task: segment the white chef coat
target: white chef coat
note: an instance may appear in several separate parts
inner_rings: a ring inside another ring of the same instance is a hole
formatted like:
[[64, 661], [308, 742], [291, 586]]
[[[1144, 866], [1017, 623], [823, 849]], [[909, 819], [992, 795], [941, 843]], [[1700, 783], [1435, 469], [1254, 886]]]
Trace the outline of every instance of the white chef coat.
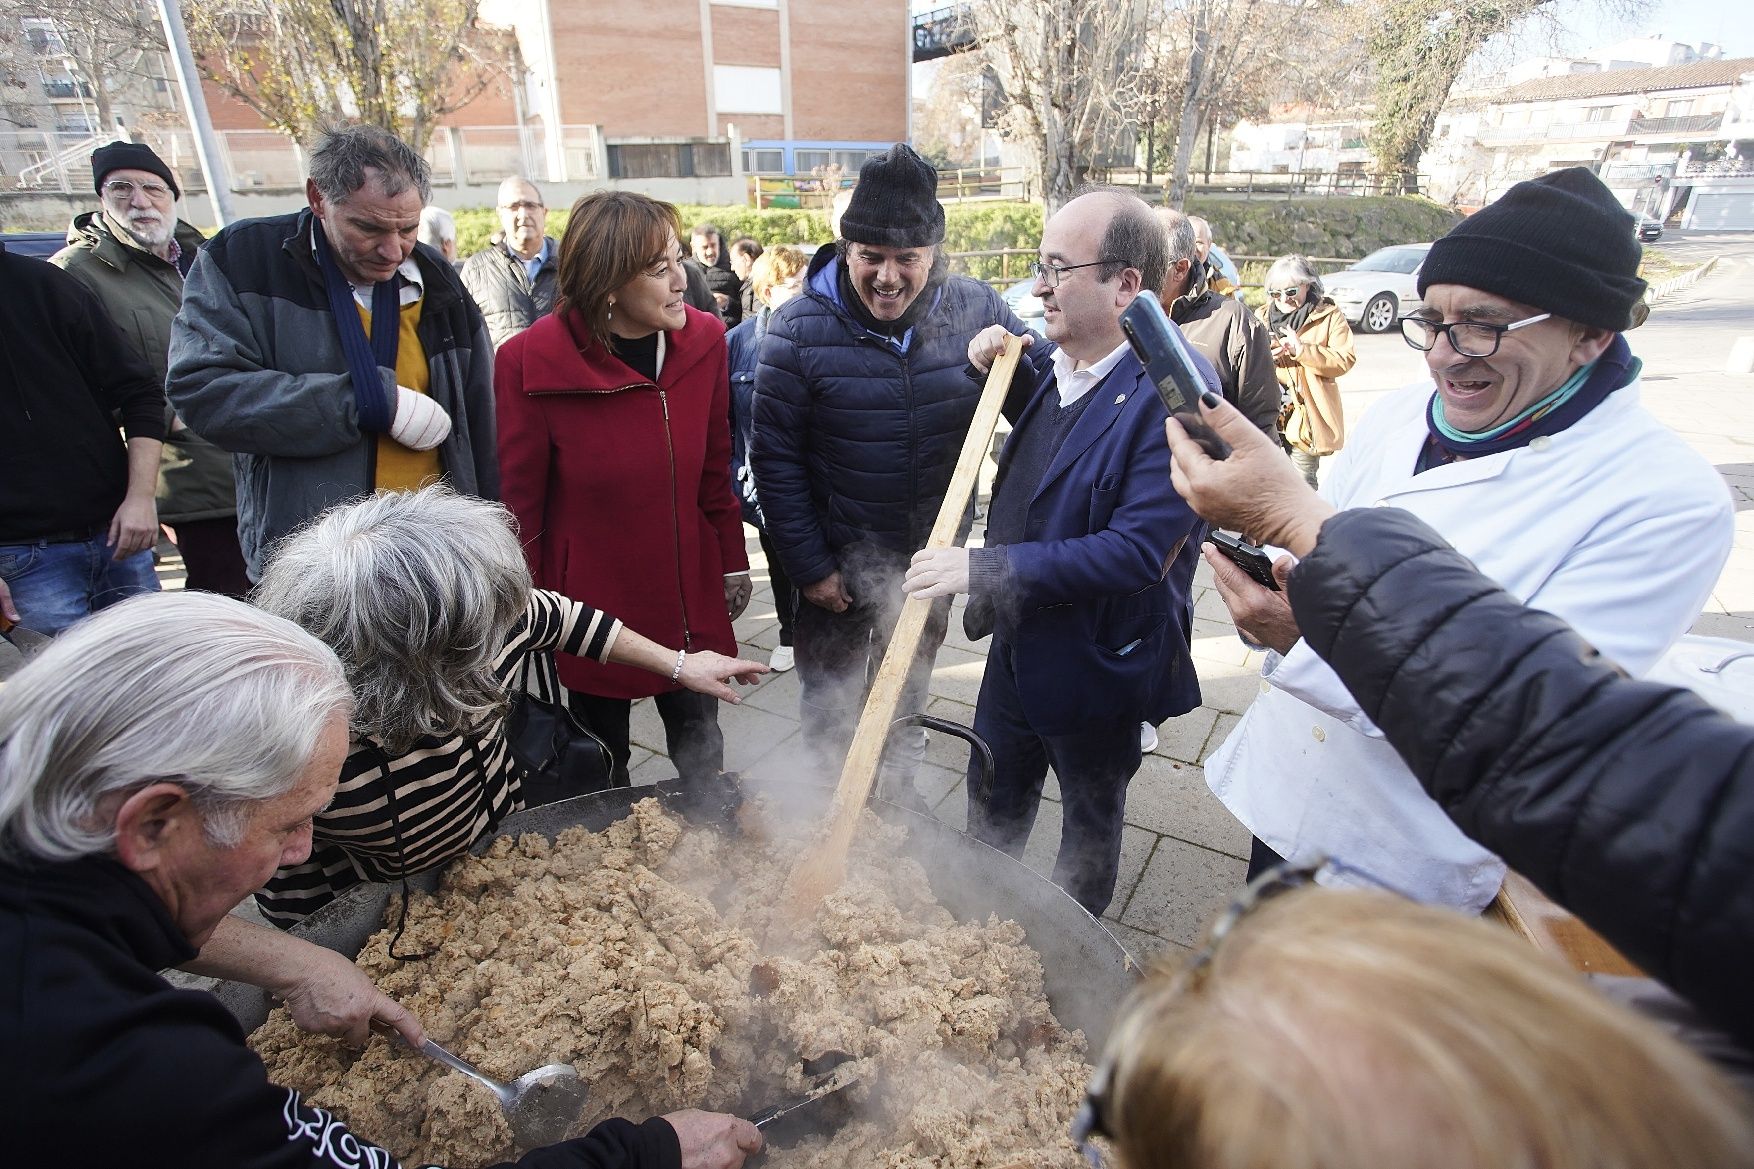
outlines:
[[[1641, 407], [1637, 382], [1618, 390], [1570, 428], [1517, 449], [1440, 466], [1416, 476], [1413, 471], [1428, 434], [1424, 411], [1433, 389], [1427, 381], [1385, 397], [1367, 412], [1332, 465], [1321, 493], [1338, 507], [1397, 506], [1421, 517], [1513, 596], [1564, 619], [1608, 657], [1633, 674], [1643, 674], [1693, 622], [1717, 581], [1733, 540], [1733, 508], [1727, 487], [1711, 465]], [[1302, 641], [1284, 656], [1270, 653], [1262, 669], [1261, 694], [1206, 766], [1207, 784], [1228, 809], [1279, 855], [1302, 862], [1320, 852], [1345, 861], [1422, 900], [1479, 912], [1495, 897], [1505, 869], [1498, 857], [1468, 839], [1426, 793], [1327, 665]]]

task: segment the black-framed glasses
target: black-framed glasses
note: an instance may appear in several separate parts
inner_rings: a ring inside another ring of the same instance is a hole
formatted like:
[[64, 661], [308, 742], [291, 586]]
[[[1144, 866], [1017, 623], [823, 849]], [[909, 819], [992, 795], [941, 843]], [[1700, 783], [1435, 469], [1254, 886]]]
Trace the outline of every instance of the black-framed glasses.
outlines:
[[[1321, 856], [1304, 863], [1282, 861], [1252, 879], [1213, 923], [1202, 946], [1174, 974], [1178, 991], [1203, 977], [1219, 946], [1241, 921], [1261, 905], [1279, 895], [1320, 881], [1325, 877], [1340, 876], [1350, 878], [1352, 884], [1366, 884], [1411, 901], [1410, 895], [1364, 870], [1333, 858]], [[1100, 1150], [1090, 1141], [1093, 1136], [1113, 1141], [1111, 1096], [1114, 1074], [1112, 1058], [1104, 1058], [1090, 1078], [1082, 1104], [1073, 1119], [1069, 1136], [1093, 1167], [1104, 1165]]]
[[152, 182], [136, 183], [128, 180], [116, 179], [103, 184], [104, 194], [119, 201], [130, 201], [136, 190], [143, 191], [151, 200], [160, 201], [169, 198], [171, 194], [170, 188], [162, 183]]
[[1404, 317], [1400, 321], [1402, 335], [1410, 346], [1423, 352], [1432, 351], [1439, 334], [1446, 334], [1452, 349], [1460, 356], [1474, 358], [1489, 358], [1497, 352], [1504, 334], [1549, 319], [1552, 313], [1543, 313], [1507, 324], [1496, 324], [1484, 322], [1460, 321], [1446, 324], [1419, 317]]
[[1129, 261], [1118, 259], [1100, 259], [1092, 262], [1070, 265], [1056, 265], [1038, 260], [1031, 265], [1032, 274], [1050, 290], [1057, 288], [1065, 273], [1084, 268], [1113, 264], [1120, 264], [1124, 266], [1135, 266]]

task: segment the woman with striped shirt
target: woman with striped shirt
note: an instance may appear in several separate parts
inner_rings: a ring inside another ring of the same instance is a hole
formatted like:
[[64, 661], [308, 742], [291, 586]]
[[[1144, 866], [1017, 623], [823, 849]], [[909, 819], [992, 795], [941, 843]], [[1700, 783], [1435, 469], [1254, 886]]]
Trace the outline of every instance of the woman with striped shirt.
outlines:
[[[279, 546], [251, 600], [302, 626], [329, 645], [342, 660], [354, 697], [350, 748], [332, 804], [315, 818], [312, 851], [306, 863], [281, 869], [257, 895], [258, 906], [272, 923], [288, 928], [356, 883], [398, 881], [457, 858], [506, 815], [523, 807], [520, 776], [504, 735], [509, 693], [531, 654], [550, 651], [643, 668], [691, 691], [737, 703], [730, 680], [751, 684], [767, 667], [711, 651], [688, 653], [660, 646], [586, 604], [536, 588], [504, 507], [431, 486], [416, 492], [388, 493], [330, 510]], [[296, 1021], [307, 1029], [362, 1039], [373, 1013], [415, 1038], [419, 1026], [346, 960], [286, 935], [230, 916], [188, 970], [258, 984], [285, 997]]]

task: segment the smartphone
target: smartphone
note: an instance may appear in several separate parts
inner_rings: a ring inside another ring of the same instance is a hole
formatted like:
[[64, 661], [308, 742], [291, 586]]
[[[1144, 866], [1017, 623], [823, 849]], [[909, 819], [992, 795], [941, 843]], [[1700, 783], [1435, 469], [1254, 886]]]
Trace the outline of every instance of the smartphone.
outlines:
[[1240, 536], [1214, 529], [1208, 533], [1207, 538], [1223, 555], [1245, 571], [1256, 582], [1273, 591], [1281, 591], [1281, 587], [1274, 575], [1272, 560], [1264, 550]]
[[1198, 408], [1198, 400], [1207, 387], [1180, 334], [1173, 326], [1155, 294], [1148, 290], [1141, 292], [1121, 315], [1120, 326], [1130, 345], [1156, 387], [1160, 398], [1168, 411], [1212, 459], [1222, 460], [1228, 457], [1230, 448], [1205, 421]]

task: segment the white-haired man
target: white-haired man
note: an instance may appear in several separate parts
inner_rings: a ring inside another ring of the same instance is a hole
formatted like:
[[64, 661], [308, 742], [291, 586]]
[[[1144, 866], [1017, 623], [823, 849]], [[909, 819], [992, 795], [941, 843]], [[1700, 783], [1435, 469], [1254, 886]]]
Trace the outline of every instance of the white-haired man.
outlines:
[[[395, 1156], [354, 1136], [336, 1116], [273, 1084], [226, 1009], [206, 992], [173, 989], [156, 971], [191, 959], [234, 905], [283, 864], [300, 862], [310, 851], [313, 817], [329, 803], [347, 747], [351, 700], [340, 662], [324, 644], [295, 625], [229, 598], [194, 592], [150, 595], [111, 607], [63, 635], [0, 689], [0, 1049], [0, 1094], [7, 1102], [6, 1149], [16, 1164], [128, 1165], [137, 1169], [312, 1167], [394, 1169]], [[746, 1120], [691, 1111], [642, 1123], [608, 1120], [582, 1138], [533, 1151], [519, 1161], [521, 1169], [698, 1165], [734, 1169], [761, 1139]]]

